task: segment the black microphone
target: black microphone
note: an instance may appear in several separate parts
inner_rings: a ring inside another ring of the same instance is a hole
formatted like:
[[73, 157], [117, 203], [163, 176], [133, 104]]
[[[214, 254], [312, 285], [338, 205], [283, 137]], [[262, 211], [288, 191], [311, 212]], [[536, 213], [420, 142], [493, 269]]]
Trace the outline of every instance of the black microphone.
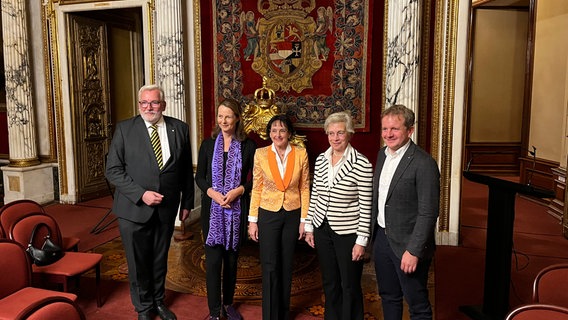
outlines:
[[465, 171], [468, 172], [469, 172], [470, 168], [471, 165], [474, 158], [475, 158], [475, 154], [471, 156], [466, 165], [466, 167]]

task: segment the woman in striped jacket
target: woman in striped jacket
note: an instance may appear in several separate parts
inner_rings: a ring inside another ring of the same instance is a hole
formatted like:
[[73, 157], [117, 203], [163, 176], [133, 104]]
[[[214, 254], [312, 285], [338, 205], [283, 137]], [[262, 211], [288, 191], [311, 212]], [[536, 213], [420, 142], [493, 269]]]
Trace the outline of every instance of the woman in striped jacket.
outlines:
[[363, 319], [364, 315], [361, 282], [363, 263], [362, 259], [370, 236], [373, 167], [366, 157], [349, 145], [354, 132], [351, 116], [343, 111], [329, 115], [324, 124], [330, 147], [316, 159], [311, 197], [305, 228], [306, 233], [305, 240], [311, 247], [316, 248], [320, 264], [325, 300], [325, 319]]

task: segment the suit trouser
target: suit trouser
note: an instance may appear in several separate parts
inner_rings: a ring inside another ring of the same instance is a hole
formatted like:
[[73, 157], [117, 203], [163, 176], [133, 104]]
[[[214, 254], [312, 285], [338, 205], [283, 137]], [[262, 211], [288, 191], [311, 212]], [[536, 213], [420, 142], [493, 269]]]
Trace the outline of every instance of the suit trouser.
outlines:
[[322, 277], [322, 282], [325, 295], [325, 320], [360, 320], [364, 319], [364, 308], [361, 281], [363, 266], [363, 261], [352, 261], [352, 252], [357, 236], [356, 234], [340, 235], [334, 232], [325, 219], [321, 226], [314, 229], [314, 238], [319, 260]]
[[401, 259], [396, 256], [389, 243], [384, 228], [377, 227], [375, 231], [373, 251], [377, 281], [379, 292], [382, 302], [383, 312], [385, 320], [401, 320], [403, 311], [403, 297], [405, 298], [409, 306], [410, 319], [414, 320], [423, 319], [432, 319], [432, 310], [429, 300], [427, 284], [429, 267], [431, 263], [431, 259], [420, 259], [415, 272], [411, 274], [406, 274], [400, 269]]
[[300, 214], [300, 209], [292, 211], [287, 211], [283, 209], [277, 212], [272, 212], [259, 208], [258, 225], [260, 257], [262, 272], [262, 312], [264, 320], [285, 320], [290, 318], [289, 313], [293, 265], [293, 259], [295, 248], [299, 234]]
[[174, 222], [168, 223], [161, 222], [156, 211], [147, 223], [136, 223], [125, 219], [119, 218], [119, 227], [123, 245], [127, 260], [131, 299], [137, 313], [145, 312], [153, 308], [155, 302], [162, 302], [165, 296], [165, 281], [167, 270], [167, 262], [168, 252], [174, 228]]
[[211, 316], [219, 316], [221, 311], [221, 295], [222, 297], [223, 305], [229, 305], [233, 303], [235, 289], [237, 277], [237, 269], [238, 251], [232, 250], [226, 250], [224, 246], [220, 245], [212, 246], [205, 245], [206, 265], [206, 279], [208, 306]]

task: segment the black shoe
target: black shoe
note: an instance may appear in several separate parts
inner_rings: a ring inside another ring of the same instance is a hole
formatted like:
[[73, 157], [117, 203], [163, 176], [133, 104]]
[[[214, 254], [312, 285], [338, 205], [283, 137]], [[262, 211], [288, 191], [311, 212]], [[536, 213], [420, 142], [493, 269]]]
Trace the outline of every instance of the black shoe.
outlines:
[[142, 313], [138, 313], [138, 320], [152, 320], [152, 318], [149, 312], [140, 312]]
[[229, 320], [242, 320], [242, 315], [231, 305], [226, 305], [223, 307], [224, 313], [228, 319]]
[[154, 309], [155, 311], [162, 320], [177, 320], [177, 318], [175, 314], [170, 310], [162, 303], [156, 303], [156, 305]]

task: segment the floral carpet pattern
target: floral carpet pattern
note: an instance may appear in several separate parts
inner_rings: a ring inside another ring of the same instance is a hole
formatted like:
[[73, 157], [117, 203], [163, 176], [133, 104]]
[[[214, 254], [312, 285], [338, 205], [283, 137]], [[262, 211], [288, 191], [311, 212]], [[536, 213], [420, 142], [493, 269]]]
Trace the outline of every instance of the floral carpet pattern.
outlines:
[[[172, 241], [169, 256], [169, 267], [166, 285], [170, 290], [202, 296], [206, 296], [205, 279], [205, 267], [203, 243], [200, 236], [195, 236], [191, 239], [182, 241]], [[324, 296], [321, 287], [321, 279], [318, 260], [314, 250], [301, 243], [297, 245], [292, 288], [291, 307], [293, 311], [323, 318], [324, 312]], [[242, 247], [240, 255], [237, 286], [235, 294], [235, 301], [242, 303], [259, 305], [261, 301], [261, 274], [257, 243], [248, 242]], [[121, 240], [117, 238], [91, 251], [103, 254], [103, 260], [101, 266], [101, 279], [111, 279], [117, 281], [127, 281], [128, 270]], [[365, 318], [370, 320], [383, 318], [378, 294], [373, 263], [368, 261], [364, 266], [362, 283], [365, 303]], [[434, 305], [434, 273], [431, 271], [429, 282], [431, 301]], [[409, 318], [405, 309], [405, 319]]]

